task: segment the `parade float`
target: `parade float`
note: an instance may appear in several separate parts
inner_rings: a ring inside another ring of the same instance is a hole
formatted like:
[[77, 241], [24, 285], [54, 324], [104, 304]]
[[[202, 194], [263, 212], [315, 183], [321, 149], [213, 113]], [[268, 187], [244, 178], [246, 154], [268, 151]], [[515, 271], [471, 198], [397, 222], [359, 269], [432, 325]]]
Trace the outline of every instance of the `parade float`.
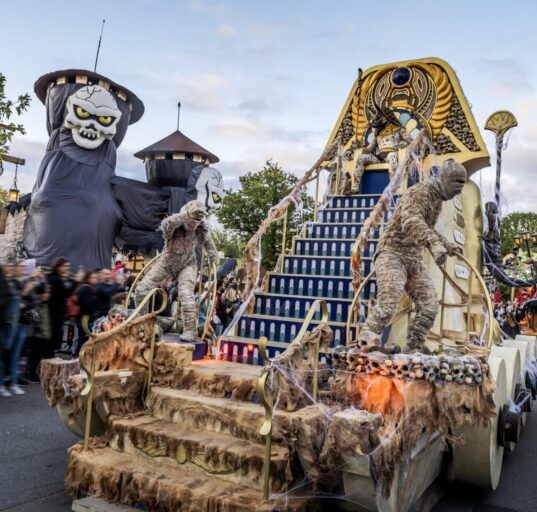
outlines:
[[[321, 156], [285, 199], [273, 207], [245, 249], [246, 300], [227, 331], [215, 340], [207, 321], [200, 332], [206, 351], [197, 350], [200, 340], [190, 343], [158, 326], [155, 299], [160, 289], [144, 290], [143, 298], [125, 321], [104, 332], [90, 333], [78, 360], [53, 359], [42, 362], [41, 381], [50, 405], [56, 407], [65, 425], [84, 439], [69, 450], [66, 486], [75, 499], [91, 496], [149, 511], [374, 510], [388, 511], [429, 510], [452, 479], [494, 490], [499, 483], [504, 452], [514, 450], [535, 395], [535, 337], [525, 336], [504, 340], [493, 317], [490, 295], [483, 278], [483, 208], [479, 187], [471, 180], [436, 203], [411, 204], [413, 185], [422, 189], [442, 180], [443, 169], [454, 167], [466, 178], [489, 164], [489, 155], [456, 75], [447, 63], [434, 57], [376, 66], [359, 74]], [[409, 205], [426, 216], [429, 206], [434, 223], [423, 228], [443, 242], [444, 251], [432, 244], [404, 264], [420, 263], [418, 276], [435, 311], [423, 324], [425, 298], [413, 287], [413, 273], [406, 273], [409, 295], [402, 296], [375, 346], [362, 342], [364, 325], [376, 308], [385, 306], [376, 294], [386, 287], [385, 267], [373, 264], [379, 241], [389, 243], [391, 217], [404, 224]], [[309, 182], [315, 185], [315, 215], [291, 241], [286, 236], [287, 209]], [[284, 222], [282, 253], [275, 268], [261, 277], [260, 239], [273, 222]], [[199, 278], [208, 277], [207, 292], [197, 297], [210, 319], [215, 300], [216, 272], [214, 262], [204, 254], [198, 260]], [[402, 352], [417, 325], [429, 325], [424, 345]], [[159, 262], [158, 256], [138, 278], [142, 283]], [[319, 197], [322, 182], [326, 182], [324, 197]]]

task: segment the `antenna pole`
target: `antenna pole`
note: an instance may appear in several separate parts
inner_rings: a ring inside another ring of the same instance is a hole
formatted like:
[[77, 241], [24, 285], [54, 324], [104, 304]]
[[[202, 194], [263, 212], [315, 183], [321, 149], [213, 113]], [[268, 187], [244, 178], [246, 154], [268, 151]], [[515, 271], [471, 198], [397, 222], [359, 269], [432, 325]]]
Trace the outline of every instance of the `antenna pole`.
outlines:
[[107, 20], [103, 19], [102, 21], [102, 25], [99, 39], [98, 44], [95, 61], [94, 68], [94, 72], [96, 72], [97, 65], [98, 61], [101, 44], [102, 37], [104, 29], [105, 21]]
[[180, 119], [180, 114], [181, 104], [182, 103], [178, 102], [178, 107], [177, 124], [177, 131], [179, 131]]

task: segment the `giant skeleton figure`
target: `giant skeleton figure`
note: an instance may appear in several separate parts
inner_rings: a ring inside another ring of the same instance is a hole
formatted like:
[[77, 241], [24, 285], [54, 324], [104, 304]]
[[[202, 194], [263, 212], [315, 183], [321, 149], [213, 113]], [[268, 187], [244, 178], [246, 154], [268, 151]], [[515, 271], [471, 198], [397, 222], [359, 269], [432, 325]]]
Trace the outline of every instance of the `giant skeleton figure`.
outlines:
[[131, 92], [100, 74], [84, 70], [71, 69], [50, 73], [39, 78], [35, 85], [35, 92], [46, 106], [47, 116], [47, 129], [50, 136], [45, 155], [41, 163], [30, 199], [26, 195], [26, 201], [29, 205], [23, 240], [24, 249], [29, 257], [37, 259], [44, 265], [50, 266], [58, 255], [67, 257], [73, 266], [81, 266], [87, 269], [109, 267], [114, 243], [123, 249], [131, 248], [153, 250], [162, 248], [163, 240], [158, 228], [160, 221], [166, 214], [177, 213], [188, 201], [197, 200], [205, 204], [207, 211], [215, 211], [220, 208], [224, 194], [222, 175], [217, 169], [185, 159], [180, 183], [145, 183], [115, 175], [116, 150], [122, 141], [129, 125], [138, 121], [144, 113], [143, 103]]
[[197, 274], [196, 249], [200, 242], [203, 246], [211, 264], [217, 262], [218, 256], [215, 246], [204, 221], [207, 215], [204, 205], [196, 201], [191, 201], [185, 205], [181, 211], [164, 219], [160, 226], [165, 242], [164, 251], [155, 265], [140, 282], [136, 289], [136, 303], [140, 303], [150, 290], [160, 287], [163, 281], [169, 279], [177, 279], [179, 300], [181, 305], [181, 313], [183, 324], [183, 332], [181, 338], [187, 341], [192, 341], [196, 338], [197, 330], [197, 313], [194, 295]]
[[[372, 135], [369, 143], [357, 158], [354, 170], [354, 184], [351, 190], [353, 194], [359, 193], [361, 181], [366, 165], [387, 162], [389, 166], [389, 179], [391, 180], [397, 169], [398, 163], [398, 150], [403, 148], [412, 142], [412, 138], [403, 127], [391, 133], [383, 135], [383, 131], [387, 129], [388, 123], [387, 119], [380, 113], [372, 122], [371, 126], [372, 130]], [[388, 128], [393, 128], [394, 124], [390, 124]]]
[[450, 200], [462, 191], [467, 178], [465, 167], [451, 159], [442, 164], [437, 174], [413, 186], [400, 198], [393, 217], [381, 236], [375, 256], [375, 266], [378, 291], [378, 301], [374, 309], [367, 319], [360, 335], [359, 343], [366, 350], [378, 349], [381, 344], [380, 336], [395, 312], [405, 291], [415, 303], [416, 313], [411, 325], [405, 351], [423, 350], [427, 334], [433, 325], [439, 309], [438, 299], [431, 276], [425, 264], [422, 254], [424, 246], [430, 250], [437, 264], [444, 265], [447, 256], [461, 250], [459, 246], [449, 241], [434, 229], [442, 208], [442, 202]]

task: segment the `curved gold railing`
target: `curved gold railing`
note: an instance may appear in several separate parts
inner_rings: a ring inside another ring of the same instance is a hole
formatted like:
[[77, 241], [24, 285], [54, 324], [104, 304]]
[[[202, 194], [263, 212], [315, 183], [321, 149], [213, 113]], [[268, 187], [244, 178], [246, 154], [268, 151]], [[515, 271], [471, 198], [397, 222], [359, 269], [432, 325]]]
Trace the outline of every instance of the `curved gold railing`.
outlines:
[[130, 300], [138, 282], [148, 271], [157, 260], [162, 256], [163, 252], [161, 252], [149, 261], [140, 271], [137, 275], [130, 288], [127, 295], [125, 303], [125, 307], [129, 309]]
[[[486, 335], [486, 341], [485, 346], [490, 349], [493, 342], [493, 305], [486, 285], [478, 269], [464, 256], [457, 251], [453, 256], [464, 262], [470, 269], [472, 273], [468, 278], [469, 284], [468, 293], [460, 287], [446, 271], [443, 267], [439, 266], [444, 277], [442, 289], [442, 297], [440, 301], [441, 306], [440, 331], [440, 337], [443, 338], [443, 328], [444, 308], [467, 308], [467, 331], [469, 331], [470, 317], [470, 311], [473, 297], [472, 292], [472, 276], [475, 275], [483, 292], [481, 297], [484, 301], [489, 318]], [[369, 274], [361, 283], [353, 298], [346, 324], [346, 344], [349, 345], [351, 341], [350, 331], [352, 322], [357, 310], [357, 304], [360, 300], [360, 296], [365, 286], [370, 280], [376, 271], [372, 270]], [[457, 292], [464, 300], [460, 303], [445, 303], [445, 287], [446, 281], [450, 283]], [[410, 306], [401, 310], [397, 311], [388, 325], [392, 325], [403, 316], [411, 312]], [[356, 322], [356, 338], [358, 335], [358, 325]]]
[[[84, 439], [83, 447], [85, 451], [89, 445], [90, 429], [93, 405], [93, 397], [95, 373], [96, 361], [96, 348], [100, 341], [95, 334], [91, 333], [89, 329], [89, 317], [86, 316], [82, 318], [82, 326], [89, 339], [80, 350], [79, 359], [81, 369], [86, 372], [88, 380], [87, 384], [81, 392], [81, 396], [88, 396], [86, 413]], [[161, 312], [167, 307], [167, 295], [164, 290], [158, 288], [151, 290], [138, 306], [131, 314], [126, 321], [107, 333], [108, 335], [117, 329], [119, 331], [136, 318], [149, 302], [151, 300], [152, 304], [150, 313], [156, 317]], [[152, 375], [152, 365], [154, 356], [156, 335], [155, 322], [151, 331], [150, 351], [148, 364], [147, 391], [150, 391]], [[88, 348], [92, 348], [90, 369], [88, 369], [85, 363], [85, 359]], [[159, 309], [155, 311], [155, 301], [157, 292], [162, 295], [162, 303]], [[102, 340], [107, 341], [109, 336]]]
[[[272, 432], [273, 410], [273, 390], [267, 384], [270, 373], [267, 368], [258, 380], [256, 388], [260, 403], [265, 408], [265, 420], [259, 432], [265, 439], [265, 453], [263, 473], [263, 498], [266, 502], [269, 496], [270, 484], [271, 437]], [[291, 344], [300, 343], [308, 328], [312, 320], [320, 305], [321, 309], [321, 317], [320, 324], [328, 323], [328, 310], [325, 300], [318, 299], [313, 302], [307, 315], [299, 332]], [[320, 340], [316, 344], [314, 356], [313, 381], [312, 397], [316, 401], [318, 390], [318, 370], [319, 362]], [[259, 353], [266, 364], [272, 362], [267, 350], [268, 338], [262, 335], [258, 342]], [[285, 352], [278, 357], [284, 357]]]

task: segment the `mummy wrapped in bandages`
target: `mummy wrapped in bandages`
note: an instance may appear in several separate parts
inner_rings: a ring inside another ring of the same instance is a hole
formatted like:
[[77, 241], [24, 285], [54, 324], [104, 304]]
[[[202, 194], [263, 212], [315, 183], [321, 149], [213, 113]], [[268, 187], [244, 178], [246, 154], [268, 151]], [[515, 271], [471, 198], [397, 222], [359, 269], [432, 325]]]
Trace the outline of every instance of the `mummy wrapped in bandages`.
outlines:
[[197, 274], [196, 251], [198, 244], [202, 244], [211, 263], [217, 262], [218, 254], [205, 221], [207, 214], [205, 206], [197, 201], [191, 201], [184, 206], [179, 213], [171, 215], [162, 221], [160, 228], [163, 233], [165, 244], [163, 253], [155, 265], [139, 283], [136, 289], [136, 301], [138, 305], [152, 289], [160, 287], [163, 281], [177, 279], [181, 314], [183, 325], [182, 339], [189, 341], [195, 340], [197, 333], [197, 313], [194, 295]]
[[466, 182], [467, 176], [465, 167], [450, 158], [441, 165], [437, 175], [413, 186], [403, 194], [398, 203], [393, 217], [381, 236], [374, 260], [378, 290], [378, 302], [366, 321], [360, 336], [359, 344], [365, 349], [379, 348], [381, 344], [381, 336], [384, 329], [392, 318], [406, 290], [415, 305], [416, 312], [411, 324], [405, 351], [422, 350], [429, 330], [433, 325], [439, 309], [438, 299], [431, 276], [423, 259], [423, 248], [429, 248], [438, 265], [444, 265], [447, 254], [452, 255], [461, 248], [449, 241], [434, 229], [442, 208], [442, 202], [452, 199], [461, 192]]

